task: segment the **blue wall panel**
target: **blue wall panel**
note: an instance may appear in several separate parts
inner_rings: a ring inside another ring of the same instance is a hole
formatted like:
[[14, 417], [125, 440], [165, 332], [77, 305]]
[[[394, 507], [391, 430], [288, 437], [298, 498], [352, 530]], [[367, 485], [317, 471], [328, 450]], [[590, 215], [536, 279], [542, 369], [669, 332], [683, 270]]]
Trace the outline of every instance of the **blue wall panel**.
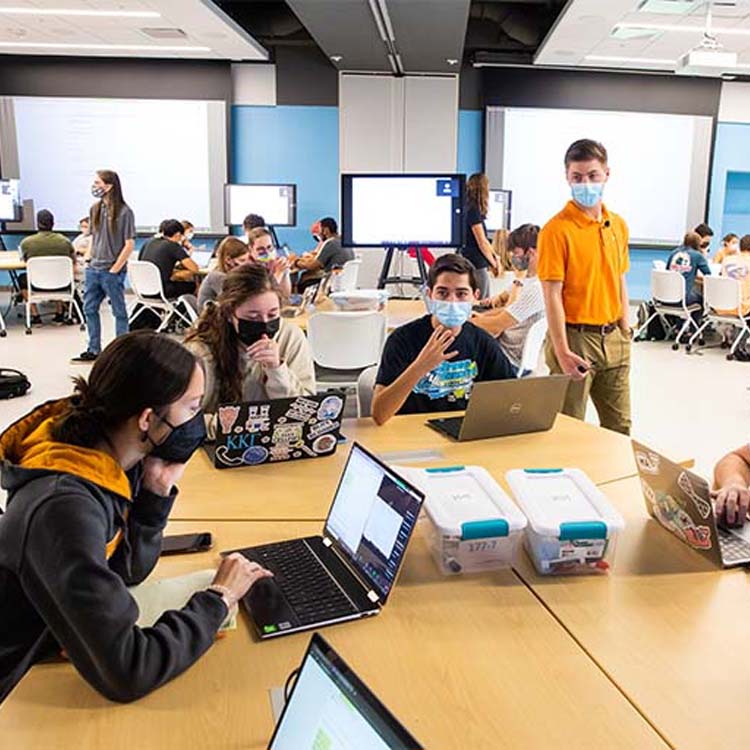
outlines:
[[483, 140], [484, 112], [473, 110], [459, 110], [458, 119], [458, 150], [457, 171], [468, 176], [476, 172], [481, 172], [483, 168], [484, 157], [483, 150]]
[[329, 215], [339, 220], [339, 135], [338, 108], [311, 106], [233, 106], [232, 112], [231, 179], [238, 183], [267, 182], [288, 182], [297, 184], [297, 227], [277, 229], [280, 243], [287, 243], [297, 252], [311, 249], [314, 244], [308, 227], [316, 220]]
[[[719, 123], [716, 130], [713, 166], [710, 183], [709, 223], [719, 237], [729, 232], [740, 234], [750, 231], [746, 216], [741, 217], [731, 213], [731, 206], [737, 203], [738, 196], [731, 195], [733, 184], [742, 189], [742, 180], [728, 180], [730, 172], [750, 172], [750, 124], [730, 123]], [[727, 195], [727, 186], [730, 181], [730, 195]]]

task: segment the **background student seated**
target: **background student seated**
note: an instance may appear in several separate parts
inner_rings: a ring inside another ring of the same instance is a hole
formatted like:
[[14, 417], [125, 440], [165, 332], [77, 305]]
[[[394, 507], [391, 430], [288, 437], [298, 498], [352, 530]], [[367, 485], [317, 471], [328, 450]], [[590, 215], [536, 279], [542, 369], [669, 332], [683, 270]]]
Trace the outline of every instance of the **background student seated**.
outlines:
[[[54, 223], [54, 215], [48, 210], [42, 209], [37, 214], [36, 218], [38, 231], [22, 240], [20, 244], [20, 253], [24, 262], [36, 257], [63, 256], [70, 258], [72, 263], [75, 256], [73, 244], [64, 236], [53, 231]], [[65, 320], [63, 302], [55, 302], [56, 312], [53, 321], [62, 324]], [[36, 304], [31, 305], [31, 323], [38, 326], [42, 322]], [[26, 299], [27, 275], [24, 273], [19, 275], [19, 283], [24, 299]]]
[[727, 233], [722, 239], [722, 246], [716, 254], [713, 260], [714, 263], [719, 264], [723, 263], [724, 259], [732, 255], [736, 255], [740, 252], [739, 245], [739, 236], [733, 233]]
[[198, 309], [202, 310], [207, 301], [215, 301], [221, 291], [223, 282], [228, 272], [250, 260], [250, 251], [246, 243], [239, 238], [231, 235], [224, 238], [219, 244], [216, 251], [217, 263], [215, 269], [209, 273], [201, 283], [198, 296]]
[[181, 222], [174, 219], [164, 220], [160, 226], [161, 235], [151, 239], [141, 248], [139, 260], [150, 262], [157, 266], [161, 277], [164, 294], [169, 299], [173, 299], [183, 295], [195, 294], [196, 285], [194, 277], [199, 271], [199, 267], [183, 246], [184, 230]]
[[247, 234], [250, 261], [266, 266], [277, 282], [282, 293], [287, 297], [291, 294], [291, 282], [289, 270], [289, 263], [286, 258], [279, 256], [270, 232], [265, 226], [254, 229]]
[[542, 287], [537, 275], [537, 252], [536, 248], [539, 226], [526, 223], [509, 234], [508, 243], [511, 262], [515, 270], [526, 273], [525, 278], [514, 280], [514, 287], [519, 290], [514, 301], [503, 308], [486, 312], [473, 317], [472, 322], [496, 338], [501, 348], [516, 369], [520, 366], [525, 342], [531, 326], [545, 316], [544, 297]]
[[314, 366], [306, 337], [299, 327], [280, 318], [282, 296], [277, 284], [265, 267], [247, 263], [226, 275], [221, 293], [216, 302], [205, 306], [199, 319], [186, 337], [186, 346], [202, 360], [206, 381], [203, 409], [214, 414], [221, 403], [254, 401], [314, 394], [316, 390]]
[[[722, 262], [721, 275], [737, 280], [740, 286], [742, 316], [747, 317], [750, 313], [750, 235], [744, 235], [741, 239], [739, 245], [739, 253], [727, 255]], [[718, 314], [737, 315], [737, 308], [726, 310], [717, 310]]]
[[710, 252], [710, 246], [714, 233], [711, 227], [705, 223], [701, 223], [694, 228], [693, 232], [700, 236], [700, 243], [699, 250], [704, 256], [708, 256]]
[[492, 337], [469, 321], [473, 304], [479, 296], [473, 265], [460, 255], [448, 254], [439, 257], [431, 267], [428, 276], [428, 304], [432, 313], [394, 330], [387, 339], [376, 381], [372, 405], [372, 416], [378, 424], [383, 424], [396, 414], [465, 410], [474, 383], [515, 377], [515, 369]]
[[73, 397], [43, 403], [0, 435], [3, 486], [8, 490], [7, 512], [0, 517], [0, 704], [34, 663], [63, 653], [91, 686], [110, 700], [126, 702], [138, 699], [182, 673], [213, 645], [219, 626], [254, 582], [270, 573], [235, 554], [222, 561], [209, 589], [194, 594], [182, 609], [165, 611], [152, 627], [138, 628], [139, 608], [126, 587], [144, 581], [156, 564], [161, 550], [162, 536], [187, 461], [206, 435], [200, 404], [203, 394], [203, 374], [193, 355], [173, 339], [141, 330], [116, 339], [98, 358], [88, 381], [77, 379]]
[[266, 222], [263, 216], [254, 213], [250, 213], [243, 219], [243, 230], [246, 242], [249, 243], [249, 234], [255, 229], [266, 227]]
[[701, 237], [695, 232], [690, 232], [685, 235], [682, 246], [675, 249], [668, 258], [666, 266], [669, 271], [675, 271], [681, 274], [685, 279], [686, 305], [701, 304], [703, 300], [702, 289], [695, 283], [700, 275], [711, 275], [711, 270], [705, 255], [701, 250]]
[[353, 250], [342, 246], [336, 221], [329, 216], [320, 220], [320, 235], [321, 239], [320, 248], [316, 254], [305, 254], [296, 260], [296, 268], [304, 272], [302, 277], [298, 283], [298, 290], [302, 291], [305, 287], [317, 281], [324, 275], [336, 269], [342, 268], [346, 262], [355, 259]]

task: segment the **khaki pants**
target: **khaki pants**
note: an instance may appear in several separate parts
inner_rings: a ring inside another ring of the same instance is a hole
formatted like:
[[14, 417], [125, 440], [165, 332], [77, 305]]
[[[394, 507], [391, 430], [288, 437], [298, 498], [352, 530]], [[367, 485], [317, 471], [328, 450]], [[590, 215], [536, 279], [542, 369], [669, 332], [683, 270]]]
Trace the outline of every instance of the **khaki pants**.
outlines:
[[[628, 435], [631, 427], [630, 386], [629, 381], [631, 340], [618, 328], [605, 336], [592, 332], [580, 332], [567, 327], [566, 331], [570, 350], [589, 362], [593, 369], [583, 380], [570, 382], [563, 409], [564, 414], [583, 420], [585, 416], [587, 402], [590, 395], [597, 412], [602, 427]], [[548, 336], [545, 349], [546, 361], [553, 375], [562, 372]]]

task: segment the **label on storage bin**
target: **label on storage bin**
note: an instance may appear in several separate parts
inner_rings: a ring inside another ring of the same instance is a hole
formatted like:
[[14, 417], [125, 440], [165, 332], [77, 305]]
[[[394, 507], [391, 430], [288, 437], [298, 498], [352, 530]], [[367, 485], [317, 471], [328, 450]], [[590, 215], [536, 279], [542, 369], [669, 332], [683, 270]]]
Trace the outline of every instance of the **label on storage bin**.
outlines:
[[508, 554], [508, 538], [486, 538], [463, 541], [455, 539], [444, 539], [443, 546], [443, 555], [446, 566], [455, 572], [459, 572], [463, 567], [473, 571], [496, 568], [499, 563], [506, 563]]
[[602, 559], [605, 553], [607, 545], [607, 539], [583, 539], [575, 540], [561, 541], [559, 547], [559, 557], [555, 560], [550, 560], [551, 563], [558, 562], [570, 562], [579, 561], [582, 563], [594, 560]]

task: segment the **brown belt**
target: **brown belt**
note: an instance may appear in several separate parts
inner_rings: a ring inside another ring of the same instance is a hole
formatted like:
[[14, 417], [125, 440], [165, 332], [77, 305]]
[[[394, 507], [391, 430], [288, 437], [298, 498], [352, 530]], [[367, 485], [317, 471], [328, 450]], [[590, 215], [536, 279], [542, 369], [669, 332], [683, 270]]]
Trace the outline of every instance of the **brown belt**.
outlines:
[[595, 333], [604, 336], [608, 335], [618, 328], [618, 323], [611, 323], [602, 325], [580, 324], [566, 323], [566, 328], [573, 331]]

